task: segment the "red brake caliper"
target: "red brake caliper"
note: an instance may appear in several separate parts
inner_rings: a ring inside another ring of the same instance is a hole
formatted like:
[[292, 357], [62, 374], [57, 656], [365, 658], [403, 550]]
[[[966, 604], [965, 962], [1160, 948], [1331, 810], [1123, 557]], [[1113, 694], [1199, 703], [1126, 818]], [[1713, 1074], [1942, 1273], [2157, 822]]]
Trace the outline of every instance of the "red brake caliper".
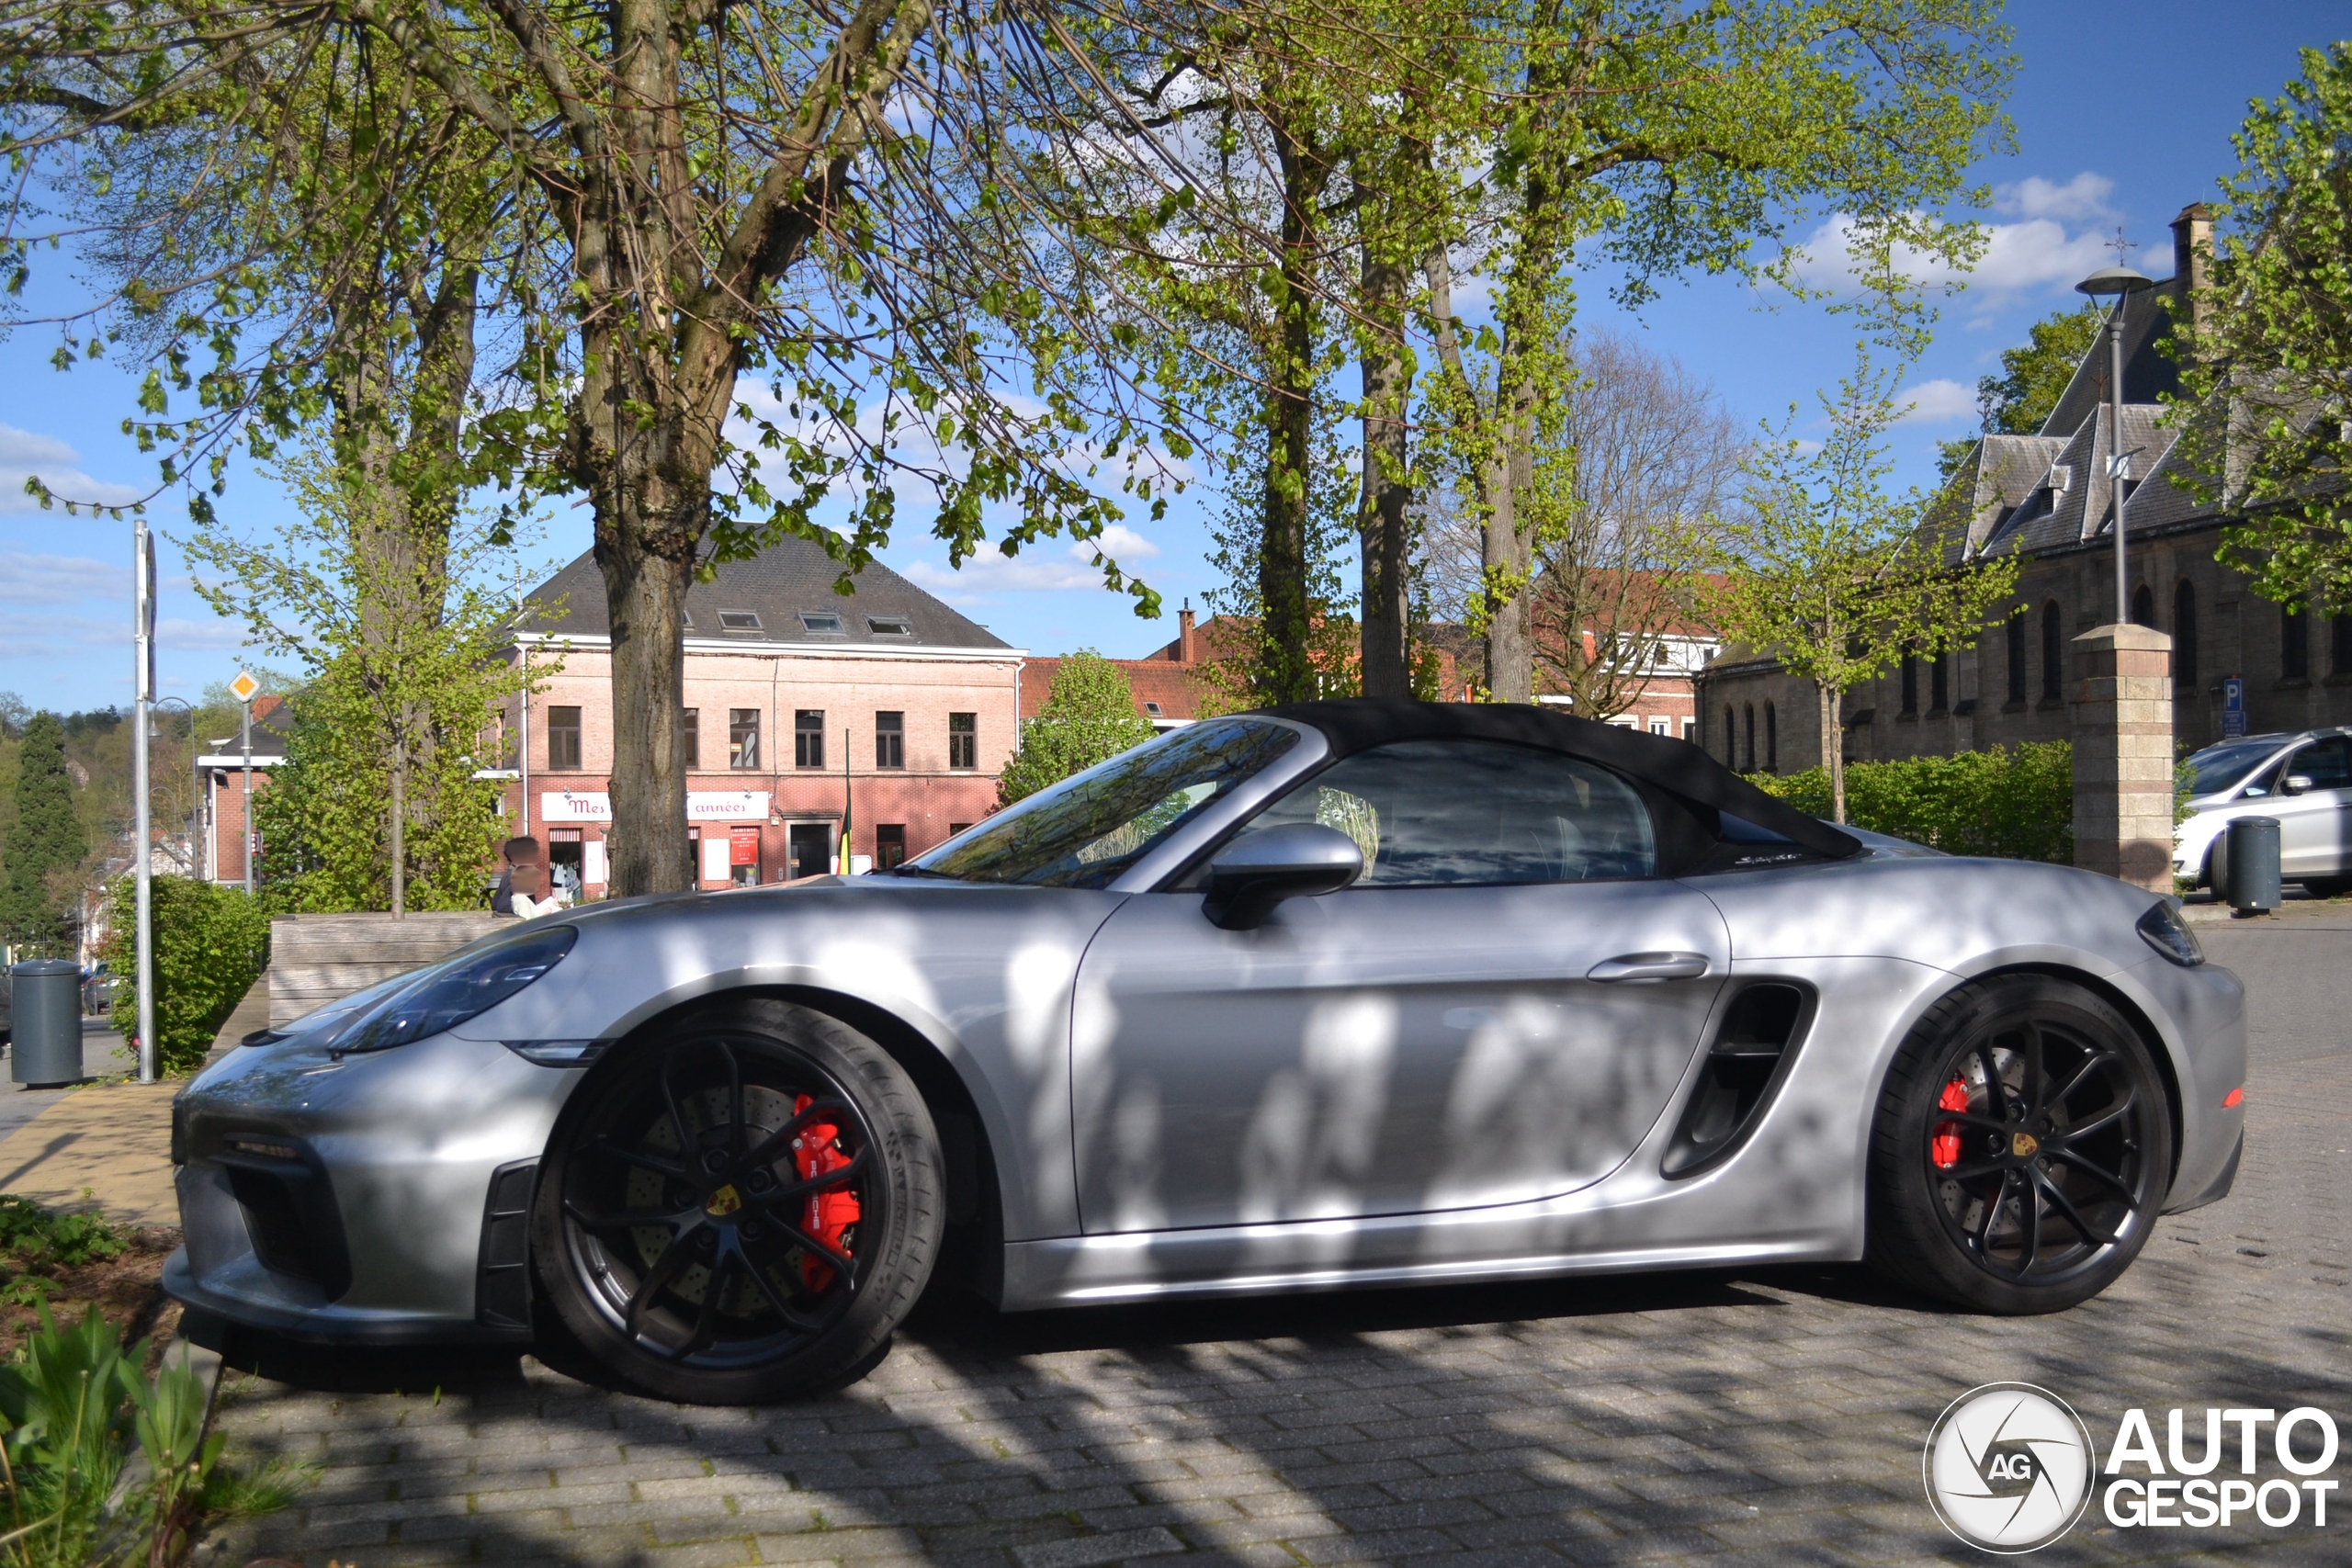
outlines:
[[[842, 1238], [861, 1216], [860, 1201], [855, 1193], [839, 1187], [811, 1192], [807, 1198], [801, 1229], [828, 1247], [846, 1256], [851, 1250]], [[806, 1127], [795, 1141], [794, 1161], [801, 1181], [843, 1169], [853, 1161], [837, 1147], [840, 1128], [831, 1122], [816, 1122]], [[834, 1269], [804, 1250], [800, 1264], [803, 1285], [812, 1293], [823, 1292], [833, 1280]], [[795, 1115], [806, 1111], [812, 1102], [811, 1096], [800, 1095], [795, 1101]]]
[[[1951, 1168], [1958, 1164], [1962, 1145], [1962, 1129], [1958, 1122], [1944, 1121], [1937, 1123], [1931, 1139], [1931, 1160], [1939, 1168]], [[1955, 1077], [1945, 1086], [1939, 1099], [1939, 1110], [1948, 1111], [1966, 1111], [1969, 1107], [1969, 1092], [1965, 1078]]]

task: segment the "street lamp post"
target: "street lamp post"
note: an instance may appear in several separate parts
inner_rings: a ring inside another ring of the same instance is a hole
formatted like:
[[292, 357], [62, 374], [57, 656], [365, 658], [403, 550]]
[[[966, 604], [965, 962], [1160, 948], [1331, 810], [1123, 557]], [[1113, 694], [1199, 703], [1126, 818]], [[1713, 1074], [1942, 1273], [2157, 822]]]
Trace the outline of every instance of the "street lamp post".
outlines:
[[2076, 285], [2076, 290], [2096, 299], [2112, 297], [2115, 302], [2106, 324], [2110, 345], [2109, 474], [2114, 542], [2116, 624], [2124, 625], [2131, 620], [2123, 509], [2123, 485], [2129, 472], [2129, 456], [2124, 452], [2122, 422], [2123, 333], [2126, 306], [2131, 296], [2153, 287], [2153, 280], [2129, 266], [2116, 265], [2100, 269]]
[[159, 1062], [154, 1021], [149, 724], [155, 695], [154, 665], [155, 577], [152, 540], [142, 513], [134, 517], [134, 645], [136, 662], [134, 691], [134, 807], [136, 918], [135, 947], [139, 1082], [152, 1085], [156, 1079]]

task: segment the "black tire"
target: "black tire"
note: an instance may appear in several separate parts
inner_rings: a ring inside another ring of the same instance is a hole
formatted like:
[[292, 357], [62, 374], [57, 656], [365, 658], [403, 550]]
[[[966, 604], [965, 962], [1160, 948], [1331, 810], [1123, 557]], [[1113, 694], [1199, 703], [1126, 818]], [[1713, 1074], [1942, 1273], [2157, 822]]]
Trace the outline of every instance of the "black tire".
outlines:
[[2085, 988], [2052, 976], [2016, 975], [1967, 986], [1942, 999], [1918, 1022], [1898, 1055], [1882, 1090], [1871, 1150], [1868, 1260], [1902, 1284], [1977, 1312], [2016, 1315], [2064, 1310], [2101, 1292], [2126, 1269], [2147, 1240], [2168, 1188], [2172, 1157], [2171, 1113], [2163, 1083], [2138, 1032], [2113, 1007]]
[[2315, 899], [2332, 899], [2352, 890], [2352, 876], [2303, 877], [2300, 881], [2309, 896]]
[[907, 1073], [874, 1042], [833, 1018], [797, 1005], [761, 998], [727, 1004], [654, 1029], [619, 1046], [572, 1097], [548, 1146], [533, 1211], [532, 1250], [540, 1287], [579, 1348], [628, 1385], [666, 1401], [710, 1404], [759, 1404], [806, 1396], [853, 1381], [876, 1363], [929, 1279], [944, 1227], [944, 1171], [933, 1117]]

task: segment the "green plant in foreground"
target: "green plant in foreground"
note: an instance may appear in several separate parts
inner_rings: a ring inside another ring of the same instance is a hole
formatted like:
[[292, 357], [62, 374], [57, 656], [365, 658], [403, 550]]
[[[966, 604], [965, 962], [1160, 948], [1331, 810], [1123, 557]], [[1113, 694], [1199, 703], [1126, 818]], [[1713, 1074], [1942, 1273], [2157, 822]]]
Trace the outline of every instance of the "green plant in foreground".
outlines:
[[[62, 1328], [43, 1305], [40, 1330], [28, 1340], [17, 1360], [0, 1367], [0, 1490], [5, 1490], [6, 1513], [0, 1513], [0, 1564], [7, 1568], [167, 1568], [185, 1561], [198, 1531], [209, 1521], [272, 1511], [289, 1500], [294, 1476], [275, 1468], [249, 1477], [219, 1463], [223, 1438], [205, 1433], [208, 1399], [203, 1379], [185, 1359], [169, 1361], [152, 1381], [141, 1372], [149, 1342], [122, 1348], [118, 1331], [92, 1307], [78, 1323]], [[147, 1462], [143, 1481], [116, 1495], [133, 1441]]]

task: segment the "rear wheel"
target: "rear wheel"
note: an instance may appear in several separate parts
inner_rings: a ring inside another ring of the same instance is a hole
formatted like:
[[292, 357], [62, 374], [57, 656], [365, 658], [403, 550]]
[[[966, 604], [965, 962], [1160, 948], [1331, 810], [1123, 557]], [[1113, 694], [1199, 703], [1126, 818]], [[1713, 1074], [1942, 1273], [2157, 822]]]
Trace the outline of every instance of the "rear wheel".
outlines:
[[2352, 876], [2306, 877], [2300, 880], [2311, 897], [2321, 899], [2334, 898], [2352, 890]]
[[2141, 1036], [2112, 1007], [2082, 987], [2047, 976], [2016, 975], [1968, 987], [1938, 1003], [1906, 1040], [1883, 1089], [1871, 1152], [1869, 1258], [1905, 1284], [1977, 1311], [2018, 1314], [2062, 1310], [2098, 1293], [2123, 1272], [2145, 1243], [2168, 1186], [2172, 1144], [2168, 1101]]
[[872, 1041], [831, 1018], [792, 1004], [758, 998], [707, 1012], [628, 1043], [574, 1098], [550, 1143], [533, 1215], [533, 1253], [549, 1302], [583, 1348], [629, 1384], [665, 1400], [742, 1404], [791, 1398], [854, 1379], [876, 1359], [927, 1280], [941, 1238], [943, 1179], [936, 1134], [923, 1100], [903, 1070]]

